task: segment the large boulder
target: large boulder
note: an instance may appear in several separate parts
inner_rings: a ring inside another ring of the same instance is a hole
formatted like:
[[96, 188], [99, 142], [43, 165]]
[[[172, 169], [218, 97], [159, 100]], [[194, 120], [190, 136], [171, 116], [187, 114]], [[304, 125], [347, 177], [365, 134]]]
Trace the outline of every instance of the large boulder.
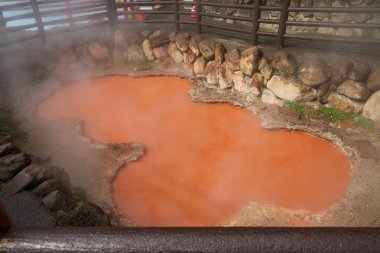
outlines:
[[367, 84], [368, 89], [373, 92], [379, 90], [380, 90], [380, 69], [378, 69], [372, 73], [371, 74], [368, 79]]
[[203, 74], [206, 76], [207, 82], [207, 83], [215, 85], [216, 84], [218, 84], [219, 80], [218, 73], [218, 69], [216, 61], [209, 61], [206, 66], [203, 70]]
[[380, 91], [378, 91], [371, 95], [371, 96], [364, 105], [363, 111], [363, 115], [368, 118], [378, 122], [380, 122]]
[[258, 66], [258, 62], [259, 62], [261, 56], [261, 52], [259, 48], [255, 46], [247, 48], [243, 52], [242, 50], [240, 61], [240, 70], [245, 74], [249, 76], [253, 76], [252, 75], [256, 70]]
[[343, 82], [338, 86], [337, 91], [338, 93], [346, 96], [353, 99], [359, 100], [363, 100], [368, 98], [369, 93], [367, 88], [363, 83], [354, 81], [349, 79], [347, 79], [347, 80]]
[[160, 61], [163, 61], [169, 58], [170, 56], [168, 52], [168, 47], [162, 46], [160, 47], [154, 48], [153, 51], [154, 58]]
[[331, 83], [327, 82], [318, 87], [317, 94], [317, 100], [322, 103], [324, 104], [328, 102], [328, 97], [331, 92], [330, 91], [330, 84]]
[[219, 85], [221, 89], [225, 89], [229, 88], [233, 86], [233, 73], [231, 69], [226, 66], [226, 64], [222, 64], [219, 68], [218, 70], [219, 80]]
[[[42, 171], [44, 168], [38, 165], [32, 164], [22, 170], [13, 178], [7, 183], [4, 186], [2, 190], [7, 193], [10, 194], [15, 194], [19, 192], [27, 189], [39, 184], [43, 180], [48, 179], [42, 175], [46, 175], [48, 178], [48, 174]], [[39, 174], [41, 176], [38, 178]]]
[[57, 183], [58, 182], [54, 179], [48, 179], [37, 185], [33, 190], [32, 188], [32, 193], [37, 196], [42, 197], [46, 196], [47, 195], [51, 192], [58, 190]]
[[307, 85], [311, 87], [314, 87], [326, 82], [329, 80], [330, 76], [329, 70], [327, 64], [324, 60], [319, 59], [316, 59], [312, 60], [306, 61], [300, 64], [298, 70], [298, 76], [301, 81]]
[[109, 216], [105, 214], [103, 210], [96, 205], [91, 203], [85, 202], [80, 202], [75, 208], [65, 215], [58, 221], [57, 225], [60, 226], [83, 227], [106, 226], [110, 226], [110, 220]]
[[128, 43], [126, 36], [125, 36], [124, 32], [119, 29], [115, 31], [114, 36], [114, 43], [116, 47], [123, 48], [127, 47]]
[[215, 55], [215, 50], [217, 46], [217, 43], [214, 41], [206, 39], [201, 41], [198, 46], [199, 46], [199, 50], [202, 55], [206, 60], [210, 61], [214, 59]]
[[51, 192], [46, 196], [42, 199], [42, 204], [50, 210], [52, 211], [56, 211], [60, 210], [62, 211], [66, 211], [66, 212], [71, 210], [74, 208], [75, 204], [74, 200], [66, 195], [58, 191], [55, 191]]
[[176, 35], [175, 42], [177, 47], [181, 52], [185, 52], [189, 47], [189, 43], [191, 38], [190, 34], [186, 32], [181, 32]]
[[21, 151], [16, 147], [12, 144], [10, 143], [9, 143], [0, 144], [0, 156], [4, 156], [7, 155], [20, 153]]
[[353, 66], [353, 63], [349, 61], [344, 61], [337, 66], [338, 67], [333, 68], [331, 80], [331, 82], [333, 85], [337, 85], [344, 81], [346, 79], [347, 79], [348, 74], [351, 70]]
[[296, 75], [297, 69], [297, 63], [294, 57], [291, 55], [283, 51], [279, 51], [274, 54], [274, 57], [272, 63], [272, 68], [276, 71], [281, 75], [287, 77], [293, 77]]
[[183, 52], [183, 57], [185, 65], [186, 64], [192, 64], [197, 58], [196, 56], [191, 49], [186, 50], [188, 51]]
[[349, 79], [360, 82], [361, 81], [366, 81], [371, 71], [371, 68], [369, 64], [365, 63], [354, 63], [352, 68], [348, 76]]
[[144, 52], [142, 48], [136, 44], [133, 44], [128, 48], [127, 53], [128, 57], [128, 61], [137, 62], [146, 60]]
[[183, 61], [183, 55], [180, 50], [179, 50], [174, 42], [171, 42], [169, 45], [168, 52], [169, 54], [173, 59], [176, 63], [182, 63]]
[[196, 56], [200, 56], [200, 54], [201, 54], [199, 49], [199, 45], [202, 40], [202, 39], [201, 35], [197, 35], [193, 36], [189, 42], [189, 46], [190, 48]]
[[148, 37], [151, 47], [154, 48], [162, 46], [168, 43], [169, 43], [169, 32], [161, 29], [155, 31]]
[[234, 71], [238, 71], [240, 68], [240, 61], [241, 55], [240, 57], [240, 52], [239, 50], [235, 48], [225, 54], [225, 61], [228, 67], [232, 69]]
[[29, 165], [31, 161], [31, 160], [27, 155], [23, 153], [18, 153], [20, 154], [13, 154], [5, 156], [0, 158], [0, 181], [4, 182], [9, 180], [10, 179], [22, 169]]
[[128, 60], [128, 56], [127, 49], [120, 49], [115, 47], [113, 51], [113, 57], [114, 61], [119, 62], [124, 62]]
[[225, 48], [222, 44], [218, 43], [217, 44], [215, 50], [215, 58], [214, 58], [218, 66], [222, 65], [224, 61], [225, 58], [224, 57], [225, 52], [226, 54], [226, 50]]
[[328, 98], [328, 102], [330, 106], [338, 110], [345, 112], [356, 114], [358, 114], [362, 112], [363, 106], [362, 104], [355, 101], [343, 95], [341, 95], [337, 93], [332, 93]]
[[290, 80], [277, 75], [274, 75], [267, 83], [267, 88], [271, 90], [276, 96], [282, 99], [291, 101], [300, 102], [308, 102], [316, 99], [317, 91], [296, 80]]
[[196, 75], [200, 75], [202, 74], [207, 62], [204, 57], [199, 57], [199, 59], [198, 57], [194, 63], [193, 68], [195, 76]]
[[94, 59], [98, 62], [100, 62], [108, 60], [110, 58], [110, 54], [108, 48], [102, 45], [98, 42], [97, 42], [90, 44], [89, 50]]
[[142, 46], [145, 56], [148, 60], [153, 61], [155, 59], [154, 56], [152, 48], [148, 39], [145, 39], [143, 42]]
[[248, 80], [245, 75], [242, 71], [235, 71], [232, 76], [234, 84], [234, 89], [240, 92], [242, 92], [246, 93], [248, 90]]
[[261, 95], [264, 84], [264, 79], [263, 75], [257, 72], [256, 73], [255, 72], [249, 82], [249, 85], [250, 93], [256, 96], [257, 96]]
[[276, 105], [282, 106], [284, 102], [275, 95], [271, 90], [264, 88], [262, 92], [261, 98], [262, 102], [267, 104]]
[[264, 77], [267, 81], [268, 80], [272, 77], [273, 71], [271, 64], [268, 58], [267, 57], [262, 57], [258, 63], [258, 68], [260, 72]]

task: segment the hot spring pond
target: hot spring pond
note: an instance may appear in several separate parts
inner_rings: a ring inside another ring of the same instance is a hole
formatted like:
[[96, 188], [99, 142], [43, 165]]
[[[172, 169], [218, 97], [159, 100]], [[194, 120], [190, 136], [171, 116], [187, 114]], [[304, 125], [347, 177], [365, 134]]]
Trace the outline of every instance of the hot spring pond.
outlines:
[[143, 226], [213, 226], [222, 224], [251, 201], [262, 203], [292, 210], [305, 210], [311, 212], [321, 212], [341, 199], [350, 181], [350, 165], [344, 154], [331, 144], [308, 133], [282, 130], [270, 131], [260, 128], [260, 119], [243, 109], [226, 104], [198, 104], [191, 102], [188, 92], [191, 88], [191, 84], [185, 80], [173, 77], [152, 77], [138, 78], [114, 76], [76, 82], [62, 87], [40, 103], [37, 109], [38, 116], [45, 119], [82, 119], [85, 135], [97, 141], [107, 143], [122, 143], [126, 142], [145, 143], [148, 152], [142, 159], [125, 167], [119, 171], [113, 184], [113, 197], [118, 210], [133, 223]]

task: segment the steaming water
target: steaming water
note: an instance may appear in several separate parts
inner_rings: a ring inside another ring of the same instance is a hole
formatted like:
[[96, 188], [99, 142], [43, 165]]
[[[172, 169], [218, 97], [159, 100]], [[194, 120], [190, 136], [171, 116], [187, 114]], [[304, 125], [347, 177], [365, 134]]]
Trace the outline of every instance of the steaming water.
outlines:
[[137, 142], [147, 144], [147, 153], [141, 160], [122, 169], [114, 182], [114, 200], [119, 210], [134, 223], [144, 226], [211, 226], [220, 224], [244, 207], [249, 201], [253, 201], [294, 210], [323, 211], [341, 198], [350, 181], [350, 166], [344, 155], [330, 143], [306, 133], [281, 130], [277, 131], [268, 131], [260, 128], [260, 119], [241, 109], [225, 104], [196, 104], [191, 102], [186, 92], [192, 87], [186, 80], [170, 77], [133, 78], [129, 77], [106, 77], [97, 79], [77, 82], [61, 88], [41, 103], [38, 108], [38, 115], [46, 119], [82, 119], [84, 123], [84, 132], [88, 136], [102, 142]]

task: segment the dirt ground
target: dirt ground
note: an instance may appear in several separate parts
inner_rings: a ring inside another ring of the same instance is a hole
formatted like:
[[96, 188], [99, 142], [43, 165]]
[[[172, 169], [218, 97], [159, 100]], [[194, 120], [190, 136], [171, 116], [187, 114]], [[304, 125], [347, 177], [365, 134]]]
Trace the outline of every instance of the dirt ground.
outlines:
[[[162, 75], [170, 75], [188, 78], [191, 72], [185, 65], [167, 64], [149, 64], [142, 67], [115, 65], [110, 65], [95, 69], [73, 66], [57, 70], [44, 81], [35, 85], [26, 85], [30, 77], [20, 76], [10, 82], [15, 83], [10, 90], [2, 81], [2, 91], [1, 95], [8, 98], [1, 101], [11, 101], [11, 108], [21, 130], [26, 133], [26, 140], [16, 140], [20, 147], [38, 159], [46, 160], [54, 165], [65, 168], [70, 176], [72, 184], [85, 189], [90, 199], [109, 212], [114, 214], [114, 225], [134, 225], [118, 215], [112, 202], [112, 182], [118, 170], [122, 165], [130, 163], [142, 156], [144, 151], [142, 146], [135, 146], [117, 147], [95, 142], [83, 136], [81, 123], [75, 120], [53, 121], [47, 122], [36, 118], [34, 113], [37, 103], [61, 86], [79, 79], [109, 75], [149, 76]], [[284, 108], [263, 104], [259, 100], [247, 101], [245, 97], [232, 91], [222, 91], [205, 87], [200, 80], [190, 79], [194, 86], [189, 95], [194, 103], [227, 103], [244, 108], [250, 113], [257, 115], [262, 119], [262, 126], [268, 130], [279, 129], [289, 129], [309, 132], [331, 142], [343, 152], [350, 161], [352, 181], [341, 200], [322, 213], [312, 214], [287, 210], [250, 201], [247, 206], [222, 225], [229, 226], [380, 226], [380, 140], [376, 135], [366, 133], [351, 125], [343, 123], [328, 123], [302, 118], [295, 113]], [[339, 60], [346, 57], [350, 58], [354, 56], [346, 54], [340, 56], [308, 51], [303, 49], [301, 53], [305, 57], [311, 57], [316, 54], [334, 60]], [[242, 46], [246, 45], [244, 41], [227, 42], [227, 47]], [[378, 65], [371, 56], [362, 56], [362, 60]], [[366, 151], [368, 145], [375, 151], [375, 155], [367, 156]], [[296, 49], [290, 48], [286, 50], [299, 55]], [[273, 48], [262, 47], [264, 51], [271, 52]], [[14, 55], [12, 61], [23, 61]], [[364, 147], [357, 143], [365, 143]]]

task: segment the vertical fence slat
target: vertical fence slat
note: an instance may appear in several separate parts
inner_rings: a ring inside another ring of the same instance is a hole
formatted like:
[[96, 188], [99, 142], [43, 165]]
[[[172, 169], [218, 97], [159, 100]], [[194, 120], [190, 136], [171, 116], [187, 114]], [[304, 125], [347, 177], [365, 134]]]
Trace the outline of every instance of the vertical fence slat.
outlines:
[[40, 12], [39, 7], [37, 0], [30, 0], [34, 15], [35, 19], [38, 29], [40, 36], [43, 42], [45, 43], [47, 42], [46, 33], [44, 28], [44, 24], [43, 24]]
[[6, 23], [4, 19], [3, 12], [3, 11], [0, 7], [0, 31], [1, 39], [5, 41], [6, 39], [6, 32], [5, 34], [4, 30], [6, 27]]
[[260, 24], [259, 24], [258, 20], [260, 19], [261, 15], [260, 7], [262, 3], [262, 0], [255, 0], [253, 8], [254, 8], [253, 12], [253, 16], [252, 33], [252, 44], [255, 46], [259, 45], [258, 44], [258, 33]]
[[289, 9], [288, 11], [291, 1], [292, 0], [283, 0], [282, 3], [282, 5], [280, 19], [278, 31], [277, 40], [277, 48], [283, 48], [284, 44], [284, 36], [286, 32], [286, 23], [288, 19], [289, 13]]
[[111, 29], [115, 29], [118, 21], [117, 10], [115, 0], [110, 0], [108, 1], [107, 2], [107, 7], [108, 19]]
[[180, 28], [179, 21], [179, 7], [178, 0], [174, 0], [174, 18], [175, 32], [179, 32]]
[[202, 33], [201, 21], [202, 21], [200, 13], [201, 13], [201, 1], [199, 0], [195, 0], [196, 4], [195, 3], [196, 16], [196, 20], [197, 32], [198, 34]]

